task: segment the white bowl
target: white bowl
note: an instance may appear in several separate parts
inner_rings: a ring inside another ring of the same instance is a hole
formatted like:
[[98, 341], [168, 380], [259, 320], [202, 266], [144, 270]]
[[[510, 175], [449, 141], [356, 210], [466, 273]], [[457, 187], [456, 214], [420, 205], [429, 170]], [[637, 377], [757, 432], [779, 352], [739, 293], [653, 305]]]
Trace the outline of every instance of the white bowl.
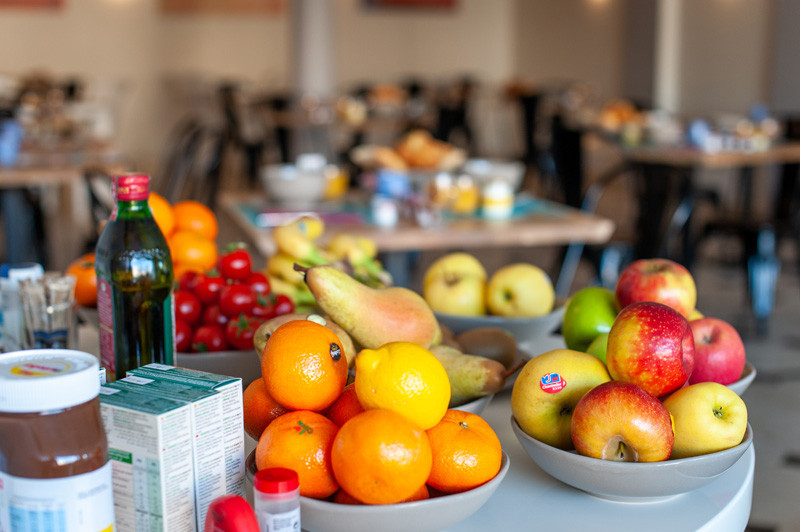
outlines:
[[726, 385], [740, 396], [741, 396], [754, 380], [756, 376], [757, 372], [754, 366], [748, 362], [746, 363], [739, 381]]
[[327, 184], [323, 169], [315, 170], [302, 170], [291, 164], [265, 165], [261, 170], [261, 181], [269, 200], [285, 205], [302, 207], [312, 205], [322, 200], [324, 196]]
[[482, 414], [482, 413], [489, 404], [494, 396], [494, 394], [488, 394], [490, 395], [483, 396], [458, 406], [452, 407], [452, 409], [457, 410], [466, 411], [478, 415]]
[[[310, 532], [409, 532], [437, 532], [461, 522], [477, 511], [492, 495], [499, 486], [509, 469], [509, 457], [504, 451], [500, 471], [492, 480], [474, 489], [456, 494], [438, 496], [424, 500], [404, 503], [383, 505], [352, 505], [335, 503], [324, 500], [301, 497], [301, 527]], [[256, 469], [253, 451], [246, 459], [246, 470], [248, 478], [252, 483]]]
[[481, 186], [492, 179], [502, 179], [508, 182], [514, 190], [518, 190], [522, 183], [525, 172], [525, 166], [522, 162], [496, 159], [468, 159], [464, 164], [462, 168], [463, 171], [477, 180]]
[[651, 463], [632, 463], [608, 461], [580, 455], [573, 451], [565, 451], [539, 441], [526, 434], [512, 416], [511, 424], [515, 434], [527, 453], [542, 470], [564, 483], [601, 498], [623, 502], [654, 502], [681, 495], [708, 484], [736, 463], [753, 442], [752, 427], [748, 424], [742, 443], [730, 449], [706, 455]]
[[518, 344], [529, 342], [548, 336], [561, 325], [565, 308], [565, 303], [557, 300], [556, 307], [550, 313], [540, 317], [532, 318], [519, 318], [490, 315], [478, 316], [462, 316], [437, 312], [435, 314], [440, 324], [448, 328], [456, 335], [469, 330], [481, 327], [499, 327], [511, 333]]

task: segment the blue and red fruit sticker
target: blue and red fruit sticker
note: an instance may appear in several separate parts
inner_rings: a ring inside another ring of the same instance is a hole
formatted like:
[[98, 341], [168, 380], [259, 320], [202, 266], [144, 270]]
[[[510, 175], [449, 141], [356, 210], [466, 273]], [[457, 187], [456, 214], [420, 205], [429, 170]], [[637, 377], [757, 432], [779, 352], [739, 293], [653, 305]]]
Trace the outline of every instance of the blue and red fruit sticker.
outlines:
[[544, 392], [554, 394], [559, 392], [565, 388], [567, 383], [558, 373], [547, 373], [540, 378], [540, 387]]

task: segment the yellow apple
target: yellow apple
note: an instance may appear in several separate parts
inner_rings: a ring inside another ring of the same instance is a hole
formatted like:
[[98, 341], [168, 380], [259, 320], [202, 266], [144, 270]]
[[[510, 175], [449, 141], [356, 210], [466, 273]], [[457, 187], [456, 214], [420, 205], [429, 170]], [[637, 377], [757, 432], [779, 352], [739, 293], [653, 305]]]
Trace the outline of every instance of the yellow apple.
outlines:
[[496, 271], [490, 278], [486, 288], [486, 304], [490, 314], [511, 317], [540, 317], [552, 311], [555, 300], [555, 294], [552, 280], [542, 269], [534, 265], [526, 263], [514, 263], [506, 266]]
[[735, 392], [726, 386], [715, 382], [704, 382], [687, 386], [676, 391], [662, 402], [672, 416], [675, 436], [671, 458], [682, 458], [718, 452], [740, 444], [746, 431], [748, 415], [745, 403]]
[[511, 403], [512, 414], [522, 430], [532, 437], [552, 446], [567, 450], [573, 447], [570, 433], [573, 409], [580, 399], [590, 390], [598, 385], [611, 380], [604, 364], [593, 355], [568, 349], [555, 349], [535, 357], [528, 361], [520, 372], [512, 388]]
[[447, 254], [434, 262], [427, 270], [423, 280], [423, 297], [434, 311], [451, 314], [467, 316], [485, 315], [486, 311], [485, 304], [485, 287], [486, 273], [482, 265], [474, 256], [461, 252]]

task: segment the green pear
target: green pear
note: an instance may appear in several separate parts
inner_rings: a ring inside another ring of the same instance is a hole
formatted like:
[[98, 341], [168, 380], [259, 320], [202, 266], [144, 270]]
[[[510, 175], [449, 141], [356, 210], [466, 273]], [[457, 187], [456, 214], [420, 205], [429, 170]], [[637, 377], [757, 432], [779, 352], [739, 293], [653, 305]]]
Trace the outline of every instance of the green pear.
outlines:
[[400, 341], [412, 342], [427, 348], [441, 342], [441, 330], [433, 312], [422, 296], [411, 290], [403, 287], [374, 288], [363, 284], [345, 272], [333, 266], [323, 265], [306, 268], [295, 264], [296, 270], [305, 272], [305, 281], [316, 300], [318, 306], [324, 313], [341, 327], [363, 348], [375, 349], [389, 342]]
[[507, 374], [507, 370], [500, 362], [485, 357], [463, 353], [457, 349], [446, 345], [438, 345], [431, 348], [431, 352], [443, 365], [450, 381], [451, 393], [450, 408], [460, 405], [483, 396], [499, 392], [504, 387]]

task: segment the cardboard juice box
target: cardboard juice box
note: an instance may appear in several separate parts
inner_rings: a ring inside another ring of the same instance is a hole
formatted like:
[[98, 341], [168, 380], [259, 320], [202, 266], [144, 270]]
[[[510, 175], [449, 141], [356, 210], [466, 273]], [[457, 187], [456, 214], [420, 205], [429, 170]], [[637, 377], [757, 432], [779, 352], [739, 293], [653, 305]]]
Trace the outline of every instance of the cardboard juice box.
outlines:
[[184, 384], [133, 375], [129, 375], [108, 385], [114, 388], [128, 389], [185, 403], [191, 406], [191, 432], [194, 475], [194, 491], [197, 528], [202, 531], [209, 504], [216, 498], [226, 494], [226, 486], [224, 452], [224, 440], [222, 414], [222, 396], [214, 390], [197, 388]]
[[241, 378], [225, 376], [201, 371], [161, 364], [153, 363], [127, 372], [131, 375], [176, 382], [204, 389], [213, 389], [222, 395], [223, 411], [222, 415], [225, 455], [226, 489], [227, 493], [245, 497], [245, 445], [242, 395], [243, 391]]
[[156, 531], [171, 532], [196, 532], [194, 485], [195, 481], [192, 450], [192, 406], [188, 403], [106, 384], [100, 387], [101, 415], [107, 436], [112, 469], [116, 529], [120, 532]]

